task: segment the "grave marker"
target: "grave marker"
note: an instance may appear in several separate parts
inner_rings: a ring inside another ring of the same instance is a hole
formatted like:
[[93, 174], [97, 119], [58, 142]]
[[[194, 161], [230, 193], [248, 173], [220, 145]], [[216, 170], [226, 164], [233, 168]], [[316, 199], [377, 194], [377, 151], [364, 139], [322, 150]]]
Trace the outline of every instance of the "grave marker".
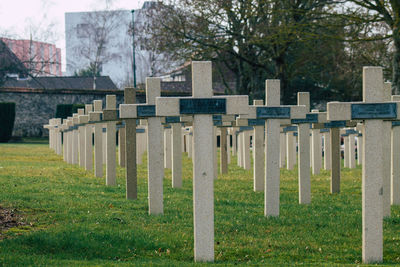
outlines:
[[84, 166], [85, 168], [85, 125], [83, 125], [79, 119], [80, 116], [84, 116], [84, 109], [79, 109], [77, 110], [78, 114], [78, 124], [81, 124], [77, 126], [78, 128], [78, 139], [79, 157], [79, 166], [83, 168]]
[[147, 118], [147, 133], [148, 137], [147, 141], [148, 145], [148, 160], [147, 164], [148, 174], [148, 192], [149, 214], [154, 215], [163, 213], [163, 193], [164, 161], [163, 148], [163, 128], [161, 122], [161, 117], [156, 117], [156, 112], [155, 101], [156, 97], [160, 96], [161, 80], [160, 78], [146, 78], [146, 104], [124, 104], [120, 105], [120, 117], [123, 119], [142, 119]]
[[[310, 128], [309, 124], [312, 122], [318, 122], [318, 120], [314, 114], [307, 114], [306, 119], [302, 121], [303, 120], [292, 120], [292, 123], [298, 123], [298, 152], [299, 158], [298, 171], [299, 193], [299, 204], [307, 204], [311, 203], [311, 193], [310, 170]], [[310, 96], [308, 92], [299, 92], [297, 95], [297, 105], [305, 105], [307, 113], [310, 111]]]
[[364, 120], [363, 134], [363, 155], [362, 178], [362, 257], [364, 263], [368, 263], [381, 262], [383, 258], [383, 198], [384, 191], [383, 184], [383, 173], [384, 162], [383, 149], [381, 137], [383, 126], [383, 119], [392, 120], [398, 120], [398, 113], [399, 106], [395, 103], [383, 103], [384, 99], [383, 86], [383, 72], [381, 67], [364, 67], [363, 72], [363, 103], [348, 103], [332, 102], [328, 103], [328, 120]]
[[[137, 141], [136, 119], [125, 119], [125, 163], [126, 193], [126, 199], [137, 199], [137, 147], [141, 145]], [[136, 104], [136, 89], [128, 87], [129, 88], [125, 88], [124, 95], [124, 104]], [[141, 161], [141, 154], [139, 154], [140, 163]]]
[[248, 105], [248, 96], [229, 96], [213, 97], [211, 71], [211, 62], [192, 62], [192, 79], [193, 97], [186, 98], [170, 97], [159, 97], [156, 101], [156, 113], [160, 116], [179, 116], [182, 114], [189, 114], [194, 115], [193, 121], [194, 147], [193, 185], [194, 213], [194, 239], [195, 261], [214, 261], [214, 200], [213, 185], [214, 181], [213, 142], [213, 114], [229, 114], [231, 115], [243, 113], [243, 107]]
[[[391, 190], [391, 205], [400, 205], [400, 121], [393, 121], [392, 125], [391, 136], [391, 186], [390, 184]], [[392, 95], [392, 101], [400, 102], [400, 95]]]
[[248, 106], [248, 115], [239, 117], [249, 118], [264, 119], [265, 123], [266, 136], [265, 143], [265, 180], [264, 215], [267, 216], [279, 216], [280, 181], [280, 176], [279, 161], [280, 157], [279, 153], [280, 145], [280, 119], [305, 119], [306, 110], [306, 106], [280, 106], [280, 80], [266, 80], [266, 106], [258, 107]]
[[107, 121], [106, 126], [106, 184], [110, 186], [116, 186], [116, 120], [117, 116], [116, 101], [116, 95], [106, 95], [106, 108], [103, 112], [103, 121]]
[[[253, 178], [253, 189], [255, 192], [264, 190], [264, 179], [265, 175], [264, 162], [265, 161], [264, 156], [264, 144], [265, 136], [264, 129], [265, 121], [263, 120], [258, 121], [254, 119], [253, 123], [250, 120], [250, 124], [253, 124], [254, 130], [253, 149]], [[263, 100], [254, 100], [253, 103], [254, 106], [263, 106]]]
[[98, 123], [94, 123], [94, 159], [95, 157], [94, 166], [94, 172], [96, 177], [102, 177], [103, 175], [103, 128], [102, 123], [100, 123], [102, 112], [102, 100], [94, 100], [93, 103], [94, 112], [89, 112], [89, 121], [92, 122], [96, 122]]

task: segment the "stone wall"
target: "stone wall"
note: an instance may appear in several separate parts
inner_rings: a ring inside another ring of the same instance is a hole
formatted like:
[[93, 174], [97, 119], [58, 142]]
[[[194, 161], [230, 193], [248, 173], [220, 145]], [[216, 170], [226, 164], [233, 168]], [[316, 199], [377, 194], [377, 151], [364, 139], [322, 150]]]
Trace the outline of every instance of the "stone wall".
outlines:
[[[54, 117], [56, 112], [56, 108], [58, 104], [86, 104], [91, 103], [95, 100], [103, 100], [103, 107], [105, 107], [105, 96], [108, 94], [113, 94], [117, 95], [117, 104], [123, 103], [123, 91], [113, 90], [96, 91], [90, 90], [50, 90], [18, 88], [0, 88], [0, 102], [14, 102], [16, 105], [16, 114], [13, 133], [13, 136], [32, 137], [47, 136], [49, 132], [45, 129], [43, 129], [43, 125], [48, 123], [49, 119]], [[143, 97], [138, 97], [139, 99], [143, 99]]]
[[[0, 88], [0, 102], [14, 102], [16, 105], [16, 116], [14, 125], [13, 136], [28, 137], [48, 136], [48, 130], [43, 129], [43, 125], [48, 123], [49, 119], [54, 118], [56, 111], [57, 104], [88, 104], [93, 102], [93, 100], [103, 100], [103, 109], [105, 106], [105, 99], [107, 94], [115, 94], [117, 97], [117, 104], [123, 103], [123, 96], [124, 92], [121, 90], [69, 90], [65, 89], [61, 90], [45, 89], [15, 88]], [[191, 85], [184, 82], [161, 82], [161, 96], [191, 96]], [[146, 103], [145, 91], [139, 88], [136, 95], [136, 103]], [[221, 94], [223, 90], [216, 90], [217, 87], [214, 83], [215, 94]]]

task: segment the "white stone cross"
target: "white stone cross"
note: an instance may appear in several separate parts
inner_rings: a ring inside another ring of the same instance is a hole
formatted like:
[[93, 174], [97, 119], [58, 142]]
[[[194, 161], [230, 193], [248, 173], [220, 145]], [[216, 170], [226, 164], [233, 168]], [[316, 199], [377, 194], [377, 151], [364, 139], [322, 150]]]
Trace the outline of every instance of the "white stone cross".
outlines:
[[[78, 125], [76, 125], [78, 128], [78, 139], [79, 159], [79, 166], [84, 168], [85, 164], [85, 126], [83, 121], [82, 123], [82, 116], [84, 116], [85, 110], [82, 108], [81, 108], [77, 110], [78, 118]], [[86, 119], [85, 122], [87, 123]]]
[[307, 111], [305, 106], [284, 106], [280, 105], [280, 80], [266, 80], [266, 106], [248, 106], [248, 115], [239, 117], [258, 119], [265, 119], [265, 130], [266, 134], [265, 141], [265, 164], [264, 215], [267, 216], [279, 216], [280, 180], [280, 171], [279, 167], [280, 153], [280, 119], [305, 119]]
[[94, 159], [95, 157], [94, 166], [94, 172], [96, 177], [103, 177], [103, 143], [102, 138], [103, 140], [102, 124], [100, 123], [102, 115], [102, 100], [94, 100], [93, 103], [93, 111], [89, 113], [89, 121], [90, 123], [94, 123]]
[[112, 186], [116, 186], [116, 122], [118, 119], [118, 110], [116, 107], [116, 95], [106, 95], [106, 109], [103, 110], [102, 120], [106, 122], [106, 178], [106, 185]]
[[[400, 205], [400, 121], [393, 121], [392, 125], [391, 136], [391, 185], [390, 183], [391, 191], [391, 205]], [[400, 102], [400, 95], [392, 95], [392, 101]]]
[[[125, 119], [125, 163], [126, 173], [125, 171], [126, 179], [126, 199], [137, 199], [137, 148], [136, 119]], [[136, 104], [136, 88], [125, 88], [124, 95], [124, 104]]]
[[162, 122], [167, 125], [170, 125], [171, 129], [164, 129], [164, 166], [167, 162], [170, 165], [166, 168], [172, 167], [172, 188], [182, 188], [182, 126], [181, 120], [179, 116], [175, 116], [173, 117], [165, 117]]
[[163, 214], [163, 179], [164, 175], [163, 142], [163, 127], [161, 121], [161, 117], [156, 117], [155, 101], [157, 96], [160, 96], [161, 90], [161, 78], [146, 78], [146, 104], [120, 104], [120, 119], [147, 119], [148, 149], [148, 194], [149, 214]]
[[194, 215], [194, 256], [196, 262], [207, 261], [214, 261], [214, 194], [213, 186], [215, 166], [213, 160], [214, 147], [213, 146], [214, 130], [212, 114], [225, 114], [229, 115], [244, 114], [248, 103], [248, 96], [223, 96], [213, 97], [212, 82], [212, 63], [208, 62], [192, 62], [192, 97], [158, 97], [156, 101], [156, 114], [159, 116], [170, 116], [193, 115], [193, 131], [194, 145], [193, 158], [194, 162], [193, 171], [193, 193]]
[[381, 67], [363, 67], [363, 102], [350, 102], [346, 103], [334, 102], [329, 102], [327, 106], [328, 114], [328, 120], [364, 120], [363, 133], [363, 155], [362, 178], [362, 258], [364, 263], [382, 262], [383, 257], [383, 194], [387, 194], [384, 190], [383, 186], [384, 166], [384, 153], [382, 143], [382, 138], [383, 120], [398, 120], [400, 114], [399, 110], [400, 106], [397, 102], [385, 102], [383, 86], [383, 72]]

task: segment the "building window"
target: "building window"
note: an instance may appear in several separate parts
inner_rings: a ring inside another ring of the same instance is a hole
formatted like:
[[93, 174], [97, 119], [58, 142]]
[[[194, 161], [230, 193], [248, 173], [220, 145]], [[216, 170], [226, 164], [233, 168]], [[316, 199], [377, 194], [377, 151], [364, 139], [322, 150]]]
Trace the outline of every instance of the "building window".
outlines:
[[8, 42], [8, 44], [7, 44], [9, 49], [14, 52], [13, 49], [13, 42]]
[[40, 46], [40, 56], [42, 61], [44, 61], [45, 57], [44, 56], [44, 46], [42, 43]]
[[53, 62], [55, 57], [54, 56], [53, 52], [53, 48], [50, 44], [49, 49], [49, 57], [51, 62]]
[[89, 24], [78, 24], [76, 28], [77, 30], [77, 34], [78, 38], [83, 38], [87, 37], [88, 34]]

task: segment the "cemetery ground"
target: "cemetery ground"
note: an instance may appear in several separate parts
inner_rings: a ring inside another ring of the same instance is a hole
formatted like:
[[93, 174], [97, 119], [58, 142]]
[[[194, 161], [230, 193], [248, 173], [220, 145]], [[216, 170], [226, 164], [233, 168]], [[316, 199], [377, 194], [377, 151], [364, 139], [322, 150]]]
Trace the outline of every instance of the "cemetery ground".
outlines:
[[[192, 163], [185, 153], [183, 160], [183, 188], [174, 190], [171, 186], [171, 170], [165, 170], [164, 189], [164, 216], [148, 216], [146, 159], [138, 168], [138, 200], [132, 201], [125, 200], [125, 180], [124, 169], [117, 167], [117, 187], [105, 187], [105, 179], [98, 178], [76, 165], [69, 165], [49, 149], [47, 144], [31, 139], [29, 143], [11, 144], [0, 144], [0, 218], [4, 218], [2, 211], [7, 210], [14, 213], [15, 225], [0, 226], [0, 266], [35, 265], [75, 266], [110, 265], [148, 265], [193, 266]], [[266, 218], [263, 214], [264, 192], [253, 192], [252, 171], [246, 171], [238, 167], [234, 156], [227, 175], [219, 175], [215, 183], [215, 264], [228, 265], [238, 264], [275, 265], [344, 265], [361, 264], [361, 166], [353, 169], [342, 168], [341, 194], [329, 194], [329, 172], [322, 170], [320, 175], [311, 176], [312, 194], [312, 205], [298, 205], [298, 189], [297, 168], [292, 171], [281, 169], [281, 205], [279, 218]], [[400, 264], [400, 206], [393, 206], [391, 217], [384, 220], [384, 264]]]

